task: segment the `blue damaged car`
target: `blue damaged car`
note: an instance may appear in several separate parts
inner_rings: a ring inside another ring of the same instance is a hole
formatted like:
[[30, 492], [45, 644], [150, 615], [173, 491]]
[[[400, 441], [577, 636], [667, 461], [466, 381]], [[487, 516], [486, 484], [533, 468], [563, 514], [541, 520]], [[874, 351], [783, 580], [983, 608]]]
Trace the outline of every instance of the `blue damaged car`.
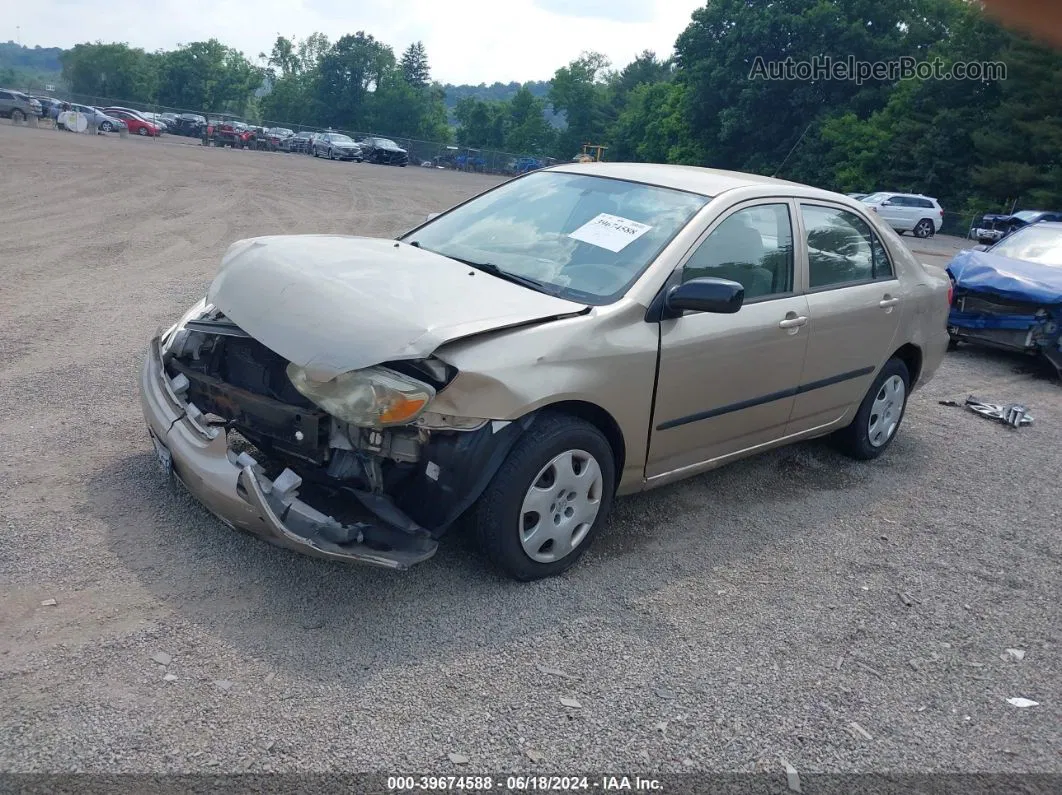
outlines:
[[991, 247], [981, 246], [960, 252], [950, 263], [947, 270], [953, 282], [953, 296], [947, 329], [953, 343], [968, 342], [1045, 357], [1062, 374], [1062, 223], [1040, 222], [1019, 229]]

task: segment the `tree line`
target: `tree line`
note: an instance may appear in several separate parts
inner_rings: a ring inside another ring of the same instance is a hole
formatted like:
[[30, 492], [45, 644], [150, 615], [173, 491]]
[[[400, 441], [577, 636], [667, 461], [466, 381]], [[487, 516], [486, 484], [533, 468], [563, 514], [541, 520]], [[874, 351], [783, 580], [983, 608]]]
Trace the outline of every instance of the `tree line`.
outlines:
[[[959, 211], [1024, 207], [1062, 208], [1061, 120], [1062, 56], [992, 22], [975, 0], [712, 0], [695, 12], [669, 58], [647, 51], [619, 69], [592, 51], [557, 69], [550, 82], [453, 90], [433, 81], [423, 44], [413, 43], [400, 55], [370, 34], [358, 31], [333, 41], [318, 32], [299, 42], [281, 36], [255, 61], [213, 39], [154, 54], [122, 44], [81, 44], [61, 54], [63, 78], [74, 92], [239, 114], [258, 119], [363, 131], [570, 160], [587, 143], [607, 145], [606, 159], [692, 164], [767, 174], [846, 192], [885, 189], [936, 195], [948, 209]], [[1006, 79], [759, 79], [752, 77], [755, 62], [806, 61], [825, 58], [887, 64], [905, 58], [943, 63], [1000, 62], [1007, 66]]]

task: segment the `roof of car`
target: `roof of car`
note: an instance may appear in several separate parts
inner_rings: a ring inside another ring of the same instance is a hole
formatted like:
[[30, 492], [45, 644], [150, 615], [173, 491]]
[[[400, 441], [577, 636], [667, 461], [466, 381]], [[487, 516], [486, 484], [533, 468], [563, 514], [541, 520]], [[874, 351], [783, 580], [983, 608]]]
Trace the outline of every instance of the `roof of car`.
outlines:
[[682, 165], [619, 162], [615, 163], [570, 163], [553, 166], [550, 170], [584, 174], [620, 179], [687, 191], [708, 196], [714, 196], [732, 189], [753, 186], [777, 186], [796, 187], [812, 191], [817, 189], [797, 183], [754, 174]]

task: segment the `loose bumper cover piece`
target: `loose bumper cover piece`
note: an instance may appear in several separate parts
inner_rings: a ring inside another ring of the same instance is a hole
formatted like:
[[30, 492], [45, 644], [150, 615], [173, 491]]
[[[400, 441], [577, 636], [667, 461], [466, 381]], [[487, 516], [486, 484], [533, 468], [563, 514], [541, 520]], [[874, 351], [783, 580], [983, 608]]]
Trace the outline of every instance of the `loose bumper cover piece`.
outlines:
[[984, 402], [970, 395], [963, 405], [953, 401], [940, 401], [941, 405], [957, 407], [961, 406], [988, 419], [993, 419], [1013, 428], [1030, 425], [1034, 422], [1033, 416], [1028, 413], [1028, 408], [1022, 404], [996, 404]]

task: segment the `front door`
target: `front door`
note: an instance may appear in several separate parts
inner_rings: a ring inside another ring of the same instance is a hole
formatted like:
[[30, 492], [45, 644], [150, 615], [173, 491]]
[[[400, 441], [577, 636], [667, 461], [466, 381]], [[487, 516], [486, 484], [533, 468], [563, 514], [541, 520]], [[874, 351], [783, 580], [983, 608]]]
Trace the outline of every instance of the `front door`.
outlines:
[[776, 440], [784, 435], [800, 380], [807, 344], [808, 304], [799, 287], [794, 257], [792, 203], [782, 199], [738, 207], [711, 228], [681, 267], [681, 281], [702, 277], [726, 278], [743, 284], [746, 302], [736, 314], [688, 313], [661, 323], [661, 345], [657, 390], [646, 475], [649, 480]]

